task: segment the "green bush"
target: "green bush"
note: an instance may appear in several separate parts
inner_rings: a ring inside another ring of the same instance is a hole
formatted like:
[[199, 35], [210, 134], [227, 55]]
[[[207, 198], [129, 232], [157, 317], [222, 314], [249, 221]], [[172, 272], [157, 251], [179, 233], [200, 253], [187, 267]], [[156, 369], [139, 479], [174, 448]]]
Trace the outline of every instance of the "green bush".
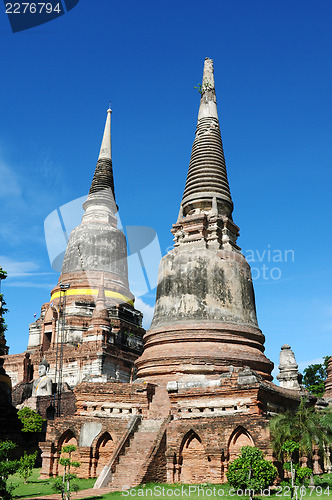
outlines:
[[32, 454], [27, 454], [24, 450], [24, 454], [19, 460], [19, 468], [18, 472], [20, 476], [24, 479], [25, 485], [26, 483], [27, 485], [28, 479], [32, 474], [35, 464], [38, 452], [36, 450], [36, 452]]
[[14, 486], [8, 484], [8, 480], [9, 476], [13, 474], [18, 470], [19, 466], [19, 460], [11, 460], [12, 451], [16, 448], [16, 444], [8, 440], [0, 442], [0, 498], [3, 500], [10, 500], [13, 498], [12, 493]]
[[21, 421], [23, 425], [22, 432], [42, 432], [43, 424], [46, 420], [42, 418], [39, 414], [35, 412], [31, 409], [26, 406], [18, 411], [18, 417]]
[[236, 489], [249, 489], [257, 492], [273, 484], [277, 474], [277, 470], [271, 461], [264, 460], [263, 452], [257, 448], [248, 446], [241, 447], [241, 453], [240, 457], [231, 462], [228, 467], [227, 478], [230, 485]]
[[308, 485], [309, 484], [309, 480], [313, 473], [312, 469], [311, 469], [307, 467], [301, 467], [296, 470], [296, 484], [304, 485]]
[[53, 488], [56, 492], [57, 491], [61, 492], [62, 500], [70, 500], [72, 491], [78, 491], [79, 487], [76, 483], [71, 482], [77, 478], [76, 474], [71, 473], [71, 466], [76, 468], [80, 467], [80, 463], [71, 459], [73, 453], [78, 448], [74, 445], [68, 445], [61, 448], [61, 454], [68, 454], [68, 458], [61, 457], [59, 461], [64, 468], [63, 476], [56, 478]]

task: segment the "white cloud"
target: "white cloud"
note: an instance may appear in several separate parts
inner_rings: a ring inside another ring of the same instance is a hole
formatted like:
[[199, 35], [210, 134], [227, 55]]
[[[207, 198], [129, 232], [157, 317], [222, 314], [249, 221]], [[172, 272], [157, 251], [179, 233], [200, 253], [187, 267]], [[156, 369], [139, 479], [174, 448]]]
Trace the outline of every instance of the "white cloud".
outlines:
[[12, 258], [0, 255], [0, 265], [7, 273], [9, 277], [15, 277], [31, 275], [35, 271], [37, 271], [39, 267], [36, 263], [29, 261], [16, 261]]
[[12, 169], [2, 162], [0, 162], [0, 197], [20, 197], [22, 193], [21, 189], [18, 182], [15, 174]]
[[7, 287], [30, 288], [40, 288], [50, 290], [55, 287], [55, 282], [51, 283], [36, 283], [28, 281], [29, 282], [21, 281], [19, 281], [6, 284]]
[[145, 303], [141, 298], [136, 298], [135, 301], [135, 308], [142, 312], [143, 314], [143, 327], [147, 330], [150, 326], [153, 316], [154, 311], [154, 307], [150, 306], [150, 305]]

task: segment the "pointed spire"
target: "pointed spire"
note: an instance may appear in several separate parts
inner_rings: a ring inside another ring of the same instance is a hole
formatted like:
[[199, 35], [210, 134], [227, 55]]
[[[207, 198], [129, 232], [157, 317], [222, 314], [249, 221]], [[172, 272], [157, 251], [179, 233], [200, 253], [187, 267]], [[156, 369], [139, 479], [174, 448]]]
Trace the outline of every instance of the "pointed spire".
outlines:
[[104, 273], [102, 273], [99, 287], [98, 294], [95, 305], [95, 309], [94, 309], [92, 317], [93, 319], [97, 317], [102, 318], [108, 321], [109, 317], [108, 316], [108, 312], [106, 306], [105, 296], [104, 279]]
[[88, 197], [83, 206], [85, 210], [92, 205], [106, 204], [110, 209], [114, 215], [117, 211], [117, 207], [115, 202], [115, 198], [111, 151], [111, 117], [112, 111], [109, 107], [107, 111], [107, 115], [102, 142], [98, 159]]
[[214, 77], [213, 59], [206, 58], [204, 63], [203, 76], [201, 88], [201, 99], [198, 117], [198, 121], [203, 118], [210, 117], [215, 117], [218, 121], [218, 116], [216, 99]]
[[111, 152], [111, 118], [112, 110], [109, 108], [107, 111], [107, 115], [105, 127], [101, 146], [99, 156], [99, 160], [102, 159], [107, 159], [111, 160], [112, 159]]
[[98, 293], [96, 304], [105, 305], [105, 299], [104, 280], [104, 273], [102, 273], [101, 276], [100, 284], [99, 288]]
[[201, 98], [195, 139], [193, 144], [186, 184], [182, 201], [183, 215], [202, 211], [206, 212], [211, 210], [214, 197], [217, 202], [218, 212], [222, 215], [230, 216], [233, 210], [233, 206], [228, 181], [218, 117], [213, 71], [213, 60], [206, 57], [204, 65], [203, 78], [201, 88]]

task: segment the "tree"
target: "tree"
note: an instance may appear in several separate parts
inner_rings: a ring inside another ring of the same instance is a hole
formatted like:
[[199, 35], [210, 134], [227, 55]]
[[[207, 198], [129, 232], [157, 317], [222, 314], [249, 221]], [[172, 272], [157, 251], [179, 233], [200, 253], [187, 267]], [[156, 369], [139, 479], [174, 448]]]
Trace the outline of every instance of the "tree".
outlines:
[[[289, 465], [290, 463], [291, 481], [291, 486], [294, 487], [295, 476], [294, 459], [293, 454], [294, 452], [299, 450], [300, 446], [298, 442], [291, 440], [286, 440], [283, 444], [281, 448], [281, 450], [287, 454], [289, 456], [290, 460]], [[288, 469], [284, 467], [287, 471]]]
[[1, 292], [1, 280], [2, 280], [6, 279], [7, 275], [7, 273], [3, 270], [1, 266], [0, 267], [0, 355], [4, 355], [8, 354], [9, 349], [7, 345], [6, 346], [5, 331], [7, 330], [7, 326], [3, 317], [3, 315], [9, 310], [4, 306], [6, 306], [6, 302], [5, 301], [2, 293]]
[[46, 420], [37, 413], [28, 407], [24, 407], [18, 411], [18, 417], [21, 421], [23, 425], [22, 430], [24, 432], [42, 432], [43, 424]]
[[81, 464], [78, 462], [71, 459], [73, 451], [76, 451], [77, 447], [73, 445], [68, 445], [61, 448], [61, 455], [66, 454], [69, 456], [67, 458], [61, 457], [59, 462], [64, 468], [63, 476], [57, 478], [53, 486], [56, 491], [60, 491], [62, 496], [62, 500], [70, 500], [71, 492], [74, 491], [78, 491], [79, 486], [71, 481], [76, 478], [76, 474], [71, 473], [71, 467], [79, 468]]
[[257, 448], [249, 446], [245, 446], [241, 448], [241, 455], [228, 465], [227, 479], [233, 488], [244, 490], [251, 490], [252, 496], [257, 492], [273, 484], [277, 474], [277, 469], [272, 463], [272, 462], [265, 459], [262, 451]]
[[25, 484], [27, 484], [28, 480], [28, 479], [31, 475], [35, 464], [38, 452], [36, 450], [36, 452], [32, 454], [27, 454], [24, 450], [24, 454], [19, 460], [19, 467], [18, 472], [20, 476], [24, 479]]
[[[318, 448], [322, 457], [324, 454], [324, 448], [330, 446], [332, 439], [332, 410], [317, 410], [313, 407], [308, 407], [306, 400], [302, 398], [299, 406], [296, 411], [287, 410], [286, 412], [277, 415], [270, 420], [270, 429], [272, 441], [272, 446], [276, 456], [279, 460], [283, 460], [285, 452], [294, 453], [296, 447], [299, 451], [300, 456], [305, 456], [312, 459], [315, 448]], [[292, 451], [291, 442], [295, 442], [296, 446]]]
[[3, 500], [10, 500], [13, 498], [12, 493], [14, 486], [8, 484], [8, 480], [9, 476], [17, 471], [19, 467], [19, 460], [12, 460], [12, 451], [16, 448], [16, 444], [9, 440], [0, 442], [0, 498]]
[[325, 387], [324, 383], [327, 377], [327, 371], [328, 361], [330, 357], [325, 355], [323, 364], [312, 364], [307, 367], [304, 371], [303, 383], [306, 388], [313, 394], [318, 397], [322, 397], [324, 395]]

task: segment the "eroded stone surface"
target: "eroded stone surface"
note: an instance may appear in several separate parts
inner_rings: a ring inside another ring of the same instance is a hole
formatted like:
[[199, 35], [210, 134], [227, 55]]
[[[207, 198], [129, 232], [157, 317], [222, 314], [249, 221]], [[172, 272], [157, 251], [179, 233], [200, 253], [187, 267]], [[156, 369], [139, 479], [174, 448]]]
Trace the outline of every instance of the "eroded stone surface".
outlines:
[[288, 389], [297, 390], [301, 390], [302, 388], [301, 384], [302, 380], [302, 376], [298, 370], [298, 364], [296, 363], [295, 356], [293, 352], [288, 344], [284, 344], [281, 348], [280, 356], [279, 373], [276, 378], [280, 381], [280, 386]]

